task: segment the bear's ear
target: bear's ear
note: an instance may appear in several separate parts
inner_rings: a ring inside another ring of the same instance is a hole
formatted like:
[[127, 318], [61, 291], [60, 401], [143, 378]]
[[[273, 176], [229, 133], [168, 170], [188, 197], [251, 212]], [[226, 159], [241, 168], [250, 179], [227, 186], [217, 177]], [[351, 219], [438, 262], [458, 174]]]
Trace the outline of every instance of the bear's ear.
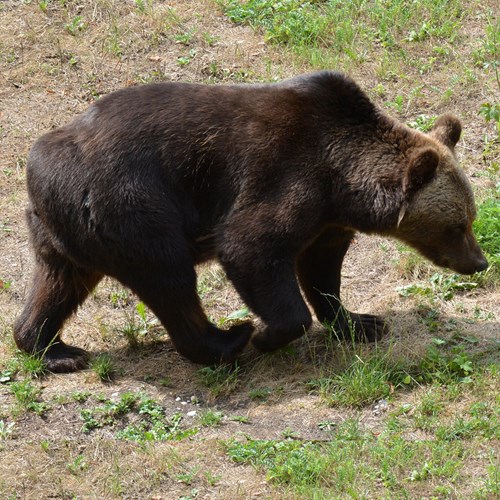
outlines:
[[426, 184], [432, 180], [435, 174], [439, 161], [439, 155], [437, 151], [429, 147], [416, 150], [411, 158], [403, 179], [403, 189], [407, 199]]
[[431, 135], [451, 149], [453, 149], [459, 140], [462, 132], [462, 126], [460, 120], [455, 116], [448, 113], [438, 118], [431, 132]]

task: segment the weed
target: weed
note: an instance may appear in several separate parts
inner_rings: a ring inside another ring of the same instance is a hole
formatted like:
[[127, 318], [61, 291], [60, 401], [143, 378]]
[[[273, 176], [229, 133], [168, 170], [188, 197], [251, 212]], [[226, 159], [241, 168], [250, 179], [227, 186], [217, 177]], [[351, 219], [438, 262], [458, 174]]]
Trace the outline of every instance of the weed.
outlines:
[[193, 29], [177, 35], [174, 38], [177, 42], [183, 45], [188, 46], [192, 41], [197, 31], [194, 27]]
[[19, 368], [24, 374], [28, 375], [33, 378], [37, 378], [45, 375], [47, 371], [43, 356], [35, 354], [20, 353], [16, 356], [19, 362]]
[[129, 304], [130, 296], [129, 292], [126, 289], [120, 288], [110, 292], [109, 298], [111, 303], [113, 307], [123, 307]]
[[229, 417], [229, 420], [241, 423], [250, 423], [250, 420], [248, 416], [232, 415], [234, 416]]
[[149, 319], [147, 315], [147, 310], [145, 304], [141, 301], [136, 304], [135, 311], [136, 309], [136, 315], [131, 315], [126, 312], [125, 313], [127, 321], [124, 327], [118, 330], [120, 333], [124, 335], [128, 342], [129, 348], [134, 350], [138, 348], [140, 344], [140, 339], [146, 336], [154, 327], [158, 325], [158, 320], [155, 318]]
[[430, 116], [423, 114], [421, 114], [414, 120], [408, 123], [409, 126], [413, 128], [422, 132], [429, 132], [433, 127], [437, 119], [437, 116]]
[[46, 453], [48, 453], [50, 450], [50, 441], [44, 439], [40, 441], [40, 446], [42, 450]]
[[220, 425], [224, 416], [222, 412], [218, 411], [214, 411], [207, 408], [200, 416], [200, 424], [205, 427], [216, 427]]
[[456, 292], [466, 291], [475, 289], [479, 284], [474, 281], [464, 281], [460, 275], [456, 274], [451, 274], [447, 275], [438, 272], [433, 274], [429, 279], [427, 283], [420, 283], [402, 286], [396, 289], [399, 294], [403, 297], [409, 297], [413, 295], [424, 297], [428, 299], [432, 304], [436, 298], [446, 301], [450, 300], [455, 296]]
[[5, 421], [0, 419], [0, 440], [5, 440], [11, 438], [14, 430], [15, 423], [13, 422], [6, 423]]
[[0, 292], [3, 291], [7, 291], [10, 289], [11, 285], [11, 281], [9, 280], [4, 279], [0, 278]]
[[215, 45], [219, 40], [219, 37], [215, 35], [213, 35], [208, 32], [203, 32], [202, 35], [203, 39], [207, 45], [211, 47]]
[[109, 425], [113, 425], [117, 419], [131, 411], [135, 406], [139, 397], [130, 392], [126, 392], [120, 395], [120, 399], [116, 401], [105, 399], [102, 406], [92, 409], [82, 409], [80, 414], [81, 418], [84, 422], [82, 429], [83, 433], [87, 433], [94, 429]]
[[147, 402], [140, 405], [139, 412], [149, 417], [145, 420], [138, 424], [131, 424], [116, 434], [116, 438], [140, 442], [174, 440], [180, 440], [192, 436], [197, 433], [197, 429], [193, 429], [181, 430], [180, 425], [183, 416], [177, 413], [170, 418], [166, 418], [162, 408], [161, 413], [156, 410], [156, 403], [153, 403], [153, 412], [150, 413], [144, 410], [144, 405], [152, 406]]
[[67, 464], [67, 468], [71, 474], [76, 475], [88, 469], [88, 463], [87, 463], [84, 455], [81, 454], [77, 456], [76, 455], [75, 459], [71, 462]]
[[234, 366], [226, 365], [220, 365], [215, 367], [204, 367], [197, 371], [197, 375], [201, 383], [208, 388], [214, 397], [217, 397], [221, 395], [227, 395], [235, 389], [238, 383], [238, 376], [240, 369], [238, 365]]
[[205, 478], [209, 486], [215, 486], [222, 478], [222, 476], [220, 475], [215, 475], [210, 471], [206, 471], [204, 475], [205, 475]]
[[197, 474], [199, 469], [195, 467], [193, 468], [187, 472], [177, 474], [177, 479], [181, 482], [187, 485], [191, 485]]
[[103, 43], [103, 50], [116, 57], [121, 58], [123, 54], [122, 40], [122, 34], [119, 27], [114, 23], [113, 23], [109, 30], [109, 33], [106, 39]]
[[271, 393], [271, 389], [264, 387], [265, 388], [260, 388], [254, 389], [249, 392], [249, 397], [251, 400], [258, 401], [266, 401]]
[[74, 36], [75, 36], [80, 32], [84, 31], [86, 29], [87, 25], [82, 17], [82, 16], [77, 15], [79, 16], [76, 16], [72, 19], [66, 24], [65, 23], [65, 28], [68, 33]]
[[451, 384], [455, 382], [470, 383], [472, 375], [476, 369], [470, 356], [464, 349], [462, 345], [453, 346], [450, 350], [442, 350], [446, 346], [446, 342], [440, 339], [434, 339], [434, 345], [429, 346], [423, 359], [420, 360], [416, 371], [413, 375], [418, 382], [438, 382], [444, 384]]
[[181, 415], [175, 413], [171, 418], [166, 417], [164, 408], [156, 402], [145, 395], [136, 395], [127, 391], [121, 395], [117, 402], [105, 398], [102, 405], [93, 409], [83, 409], [80, 414], [83, 421], [82, 431], [86, 433], [98, 428], [117, 425], [126, 414], [134, 414], [140, 421], [128, 425], [115, 434], [118, 439], [130, 440], [140, 442], [180, 439], [191, 436], [196, 433], [196, 429], [180, 430]]
[[341, 405], [359, 408], [371, 404], [380, 399], [388, 397], [392, 391], [394, 385], [398, 386], [404, 383], [407, 374], [396, 364], [392, 364], [386, 356], [375, 353], [363, 360], [359, 355], [355, 355], [354, 360], [348, 368], [340, 373], [314, 380], [309, 383], [309, 387], [318, 392], [323, 399], [330, 405]]
[[41, 11], [45, 13], [46, 13], [51, 0], [39, 0], [38, 5]]
[[20, 381], [13, 382], [8, 386], [15, 398], [20, 410], [27, 410], [32, 411], [38, 414], [42, 414], [49, 409], [47, 404], [39, 401], [41, 390], [33, 385], [30, 380], [25, 379]]
[[108, 354], [104, 353], [93, 358], [90, 363], [90, 368], [94, 371], [101, 381], [106, 382], [111, 382], [115, 372], [114, 364], [112, 358]]
[[248, 307], [245, 307], [235, 311], [227, 316], [228, 317], [221, 318], [218, 323], [220, 327], [221, 326], [228, 322], [234, 322], [236, 323], [241, 321], [248, 317], [250, 314]]
[[400, 95], [399, 95], [395, 97], [393, 101], [388, 101], [390, 102], [385, 103], [386, 107], [393, 109], [399, 114], [403, 114], [404, 112], [404, 97]]
[[197, 51], [194, 48], [189, 51], [188, 55], [182, 56], [177, 57], [177, 61], [178, 65], [182, 67], [188, 65], [196, 55]]

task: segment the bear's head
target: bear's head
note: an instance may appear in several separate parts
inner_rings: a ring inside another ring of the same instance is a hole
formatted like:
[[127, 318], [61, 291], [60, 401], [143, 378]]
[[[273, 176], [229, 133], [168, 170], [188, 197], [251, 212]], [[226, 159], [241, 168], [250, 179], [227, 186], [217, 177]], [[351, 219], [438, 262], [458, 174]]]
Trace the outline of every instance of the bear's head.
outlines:
[[472, 229], [472, 224], [476, 216], [474, 197], [470, 184], [464, 172], [459, 166], [453, 149], [461, 136], [461, 125], [458, 119], [451, 114], [440, 116], [430, 134], [419, 134], [421, 144], [411, 151], [410, 159], [403, 175], [403, 192], [404, 200], [400, 210], [397, 227], [392, 235], [409, 244], [437, 265], [449, 268], [461, 274], [472, 274], [488, 268], [488, 263], [475, 238]]

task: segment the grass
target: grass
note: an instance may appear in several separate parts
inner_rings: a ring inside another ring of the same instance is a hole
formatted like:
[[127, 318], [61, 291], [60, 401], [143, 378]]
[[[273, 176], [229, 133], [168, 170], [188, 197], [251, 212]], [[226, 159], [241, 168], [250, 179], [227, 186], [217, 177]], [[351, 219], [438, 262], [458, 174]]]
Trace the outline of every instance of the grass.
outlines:
[[[130, 392], [125, 392], [117, 399], [104, 398], [100, 405], [93, 407], [82, 409], [80, 415], [83, 424], [80, 431], [87, 434], [98, 429], [107, 428], [119, 428], [115, 432], [116, 439], [145, 443], [153, 441], [180, 440], [198, 433], [196, 428], [186, 429], [181, 428], [182, 416], [179, 412], [167, 417], [164, 407], [156, 401], [145, 394], [136, 395]], [[216, 416], [212, 415], [212, 425]], [[131, 419], [135, 420], [131, 423], [125, 423]]]
[[[230, 439], [225, 442], [226, 454], [237, 463], [249, 464], [264, 472], [268, 480], [287, 487], [291, 494], [317, 498], [330, 498], [339, 496], [402, 497], [419, 497], [424, 491], [436, 494], [460, 495], [461, 489], [470, 479], [468, 467], [472, 451], [469, 444], [475, 440], [482, 443], [481, 447], [491, 450], [491, 462], [474, 481], [476, 498], [481, 498], [498, 490], [499, 465], [493, 451], [500, 434], [500, 408], [497, 404], [482, 400], [484, 384], [488, 384], [493, 373], [485, 369], [466, 391], [478, 390], [477, 400], [468, 404], [467, 408], [450, 418], [446, 414], [450, 402], [443, 385], [433, 386], [423, 394], [416, 406], [405, 404], [401, 405], [386, 419], [383, 429], [373, 433], [363, 428], [358, 420], [348, 418], [341, 423], [323, 422], [323, 427], [331, 436], [328, 441], [316, 442], [293, 439], [276, 440]], [[424, 430], [427, 436], [419, 439], [408, 439], [409, 433]], [[498, 383], [498, 373], [493, 377]]]
[[238, 383], [238, 375], [240, 370], [239, 366], [220, 365], [213, 367], [205, 367], [198, 370], [197, 375], [199, 380], [202, 385], [209, 389], [211, 394], [215, 397], [217, 397], [231, 393], [236, 387]]
[[[460, 1], [424, 0], [416, 5], [406, 0], [395, 0], [368, 2], [361, 0], [350, 2], [331, 1], [327, 2], [306, 2], [298, 0], [286, 0], [278, 3], [267, 0], [250, 0], [243, 2], [236, 0], [218, 0], [226, 15], [234, 22], [248, 24], [263, 31], [266, 40], [272, 43], [285, 45], [317, 67], [322, 62], [337, 60], [337, 66], [350, 62], [361, 63], [367, 60], [374, 44], [381, 46], [394, 57], [408, 61], [413, 45], [431, 42], [439, 43], [443, 47], [450, 46], [459, 35], [465, 10]], [[446, 48], [442, 48], [433, 58], [431, 64], [443, 53], [448, 55]]]
[[268, 480], [288, 487], [293, 494], [317, 498], [330, 498], [338, 496], [357, 496], [384, 497], [394, 495], [401, 497], [417, 495], [419, 491], [429, 491], [446, 488], [452, 493], [460, 491], [460, 485], [465, 475], [468, 455], [461, 442], [441, 440], [410, 441], [405, 439], [397, 432], [386, 430], [378, 435], [362, 431], [356, 421], [346, 420], [336, 431], [329, 442], [316, 443], [293, 440], [270, 441], [254, 440], [226, 442], [226, 453], [237, 463], [250, 464], [265, 472]]
[[210, 409], [207, 409], [201, 413], [200, 418], [200, 424], [204, 427], [216, 427], [220, 425], [224, 416], [223, 412], [218, 411], [214, 411]]
[[20, 414], [26, 411], [31, 411], [40, 415], [49, 409], [49, 407], [45, 402], [40, 401], [42, 392], [40, 388], [36, 386], [28, 379], [23, 379], [25, 380], [16, 381], [9, 384], [9, 388], [16, 401], [16, 405], [13, 409], [14, 416]]
[[490, 268], [485, 272], [488, 277], [489, 284], [496, 284], [500, 283], [500, 184], [499, 184], [494, 195], [485, 200], [478, 208], [478, 215], [474, 225], [474, 231], [481, 247], [486, 254], [490, 264]]
[[111, 382], [115, 373], [115, 367], [112, 358], [108, 354], [104, 353], [95, 357], [91, 360], [90, 365], [91, 369], [95, 372], [99, 379], [104, 382]]
[[406, 375], [395, 367], [390, 367], [385, 356], [371, 355], [365, 359], [356, 355], [348, 368], [339, 373], [317, 379], [310, 382], [309, 386], [312, 390], [317, 391], [327, 404], [332, 406], [337, 405], [359, 408], [364, 407], [389, 396], [392, 391], [393, 384], [401, 385]]

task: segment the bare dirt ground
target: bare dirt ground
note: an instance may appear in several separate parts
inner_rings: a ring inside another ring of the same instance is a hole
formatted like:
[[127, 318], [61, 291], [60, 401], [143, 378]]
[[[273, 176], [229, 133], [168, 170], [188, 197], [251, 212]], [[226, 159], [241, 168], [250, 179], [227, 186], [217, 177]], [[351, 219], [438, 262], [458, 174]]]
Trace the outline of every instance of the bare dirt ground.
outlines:
[[[177, 498], [191, 493], [193, 485], [178, 478], [195, 468], [220, 477], [217, 483], [198, 473], [196, 485], [200, 498], [287, 498], [252, 467], [234, 465], [224, 453], [219, 440], [244, 435], [261, 439], [280, 439], [290, 428], [298, 438], [320, 440], [328, 438], [317, 424], [323, 421], [340, 422], [353, 415], [375, 433], [382, 424], [387, 412], [329, 407], [307, 390], [306, 382], [317, 376], [322, 362], [329, 362], [322, 330], [317, 324], [309, 336], [297, 342], [295, 352], [261, 356], [249, 347], [242, 357], [236, 386], [218, 396], [200, 382], [199, 368], [176, 354], [165, 332], [158, 326], [151, 326], [137, 348], [132, 350], [122, 330], [136, 317], [136, 298], [110, 279], [104, 281], [65, 328], [64, 339], [94, 353], [109, 353], [117, 370], [112, 383], [105, 384], [91, 371], [65, 375], [50, 375], [34, 382], [52, 407], [41, 415], [31, 412], [12, 415], [14, 398], [6, 385], [0, 385], [0, 419], [15, 423], [12, 439], [0, 442], [0, 495], [4, 498]], [[221, 83], [281, 79], [310, 69], [279, 49], [265, 44], [262, 35], [247, 27], [231, 24], [210, 0], [155, 2], [154, 11], [144, 15], [129, 1], [84, 0], [66, 3], [65, 9], [53, 1], [44, 13], [37, 2], [1, 1], [0, 5], [0, 278], [5, 285], [0, 292], [0, 360], [5, 368], [15, 354], [11, 328], [30, 286], [32, 262], [24, 216], [27, 199], [24, 178], [27, 153], [36, 138], [49, 129], [64, 124], [88, 106], [97, 97], [124, 86], [159, 80]], [[376, 237], [360, 236], [352, 247], [344, 269], [343, 295], [347, 307], [362, 312], [378, 313], [390, 318], [393, 330], [385, 343], [395, 345], [399, 356], [419, 358], [432, 335], [422, 320], [417, 301], [400, 297], [396, 288], [419, 280], [418, 270], [408, 270], [395, 243]], [[98, 403], [96, 398], [80, 403], [69, 396], [81, 391], [109, 399], [127, 391], [145, 393], [163, 405], [167, 414], [181, 412], [186, 426], [195, 425], [200, 414], [207, 408], [225, 414], [219, 427], [203, 427], [193, 439], [159, 443], [145, 451], [136, 444], [117, 439], [107, 426], [87, 434], [82, 433], [81, 409]], [[465, 123], [464, 136], [457, 153], [477, 190], [488, 187], [491, 180], [475, 174], [483, 169], [483, 136], [492, 131], [476, 113], [481, 103], [490, 97], [490, 87], [463, 87], [448, 104], [435, 99], [433, 87], [444, 88], [446, 75], [422, 76], [415, 74], [386, 85], [386, 96], [373, 96], [381, 104], [409, 91], [416, 77], [421, 78], [424, 89], [405, 112], [406, 121], [423, 112], [434, 115], [446, 110], [455, 111]], [[453, 300], [439, 302], [441, 324], [454, 324], [464, 336], [476, 338], [480, 344], [491, 345], [492, 357], [498, 359], [500, 292], [492, 287], [457, 294]], [[220, 321], [244, 305], [215, 265], [199, 269], [204, 304], [213, 321]], [[351, 72], [365, 89], [372, 89], [378, 84], [375, 60]], [[80, 454], [87, 457], [87, 468], [76, 473], [68, 467]], [[464, 36], [474, 40], [481, 32], [472, 23]], [[252, 390], [266, 389], [264, 400], [250, 396]], [[402, 393], [389, 403], [414, 398], [413, 393]], [[430, 275], [424, 264], [422, 274]]]

